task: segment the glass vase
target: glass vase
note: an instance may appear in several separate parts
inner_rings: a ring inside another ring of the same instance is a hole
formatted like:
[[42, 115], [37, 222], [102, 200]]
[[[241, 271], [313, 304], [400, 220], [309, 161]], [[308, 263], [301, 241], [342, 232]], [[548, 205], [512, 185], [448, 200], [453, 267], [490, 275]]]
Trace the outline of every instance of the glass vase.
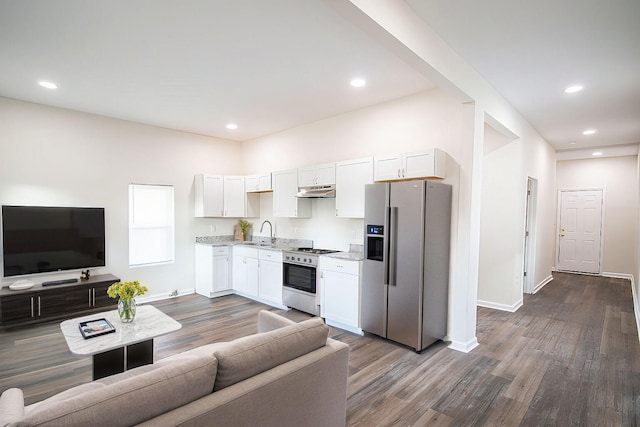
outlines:
[[131, 323], [135, 319], [136, 311], [136, 303], [134, 298], [120, 298], [118, 302], [118, 314], [121, 322], [126, 323]]

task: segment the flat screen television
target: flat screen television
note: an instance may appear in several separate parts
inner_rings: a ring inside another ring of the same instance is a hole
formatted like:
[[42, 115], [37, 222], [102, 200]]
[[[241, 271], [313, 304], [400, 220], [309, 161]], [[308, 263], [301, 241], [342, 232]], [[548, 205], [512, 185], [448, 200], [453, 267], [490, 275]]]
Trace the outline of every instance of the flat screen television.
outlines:
[[2, 236], [3, 276], [7, 277], [105, 266], [105, 225], [104, 208], [78, 207], [7, 206], [2, 205]]

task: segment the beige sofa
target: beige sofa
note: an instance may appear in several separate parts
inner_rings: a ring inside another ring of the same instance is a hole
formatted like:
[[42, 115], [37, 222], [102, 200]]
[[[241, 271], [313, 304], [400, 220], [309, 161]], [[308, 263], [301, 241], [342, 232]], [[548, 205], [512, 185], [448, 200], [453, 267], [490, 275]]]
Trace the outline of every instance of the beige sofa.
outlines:
[[126, 372], [78, 386], [31, 405], [25, 407], [22, 391], [14, 388], [5, 391], [0, 398], [0, 426], [131, 426], [343, 426], [345, 422], [349, 347], [345, 344], [328, 338], [329, 329], [319, 317], [296, 323], [268, 311], [261, 311], [258, 316], [258, 333], [226, 343], [216, 343], [196, 348]]

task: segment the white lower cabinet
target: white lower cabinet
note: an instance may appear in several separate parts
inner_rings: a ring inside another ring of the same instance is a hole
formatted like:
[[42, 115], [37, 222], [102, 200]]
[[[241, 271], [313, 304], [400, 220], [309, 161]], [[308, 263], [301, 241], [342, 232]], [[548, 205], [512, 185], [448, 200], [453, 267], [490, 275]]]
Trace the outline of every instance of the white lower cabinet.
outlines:
[[233, 265], [232, 270], [233, 290], [246, 296], [258, 298], [258, 249], [239, 245], [233, 246]]
[[195, 287], [196, 293], [210, 298], [218, 296], [226, 295], [232, 292], [230, 279], [229, 246], [215, 246], [204, 244], [195, 244]]
[[236, 293], [279, 308], [284, 308], [282, 301], [282, 252], [278, 250], [262, 249], [240, 245], [233, 246], [233, 289]]
[[259, 268], [258, 291], [258, 297], [262, 300], [277, 306], [282, 306], [282, 294], [283, 290], [282, 286], [283, 276], [282, 251], [259, 249]]
[[363, 331], [360, 327], [360, 296], [362, 261], [343, 259], [321, 256], [319, 260], [319, 266], [321, 281], [320, 289], [321, 299], [321, 315], [329, 325], [362, 335]]

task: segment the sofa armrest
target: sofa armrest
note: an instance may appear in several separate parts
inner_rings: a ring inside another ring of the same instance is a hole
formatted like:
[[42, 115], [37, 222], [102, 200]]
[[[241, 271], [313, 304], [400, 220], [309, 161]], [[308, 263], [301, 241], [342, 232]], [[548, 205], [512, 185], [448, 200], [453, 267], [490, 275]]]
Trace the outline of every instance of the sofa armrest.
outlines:
[[289, 319], [266, 310], [261, 310], [258, 314], [258, 333], [268, 332], [274, 330], [297, 323]]
[[21, 421], [24, 417], [24, 398], [22, 390], [17, 388], [9, 388], [0, 395], [0, 426], [6, 426], [16, 422]]

